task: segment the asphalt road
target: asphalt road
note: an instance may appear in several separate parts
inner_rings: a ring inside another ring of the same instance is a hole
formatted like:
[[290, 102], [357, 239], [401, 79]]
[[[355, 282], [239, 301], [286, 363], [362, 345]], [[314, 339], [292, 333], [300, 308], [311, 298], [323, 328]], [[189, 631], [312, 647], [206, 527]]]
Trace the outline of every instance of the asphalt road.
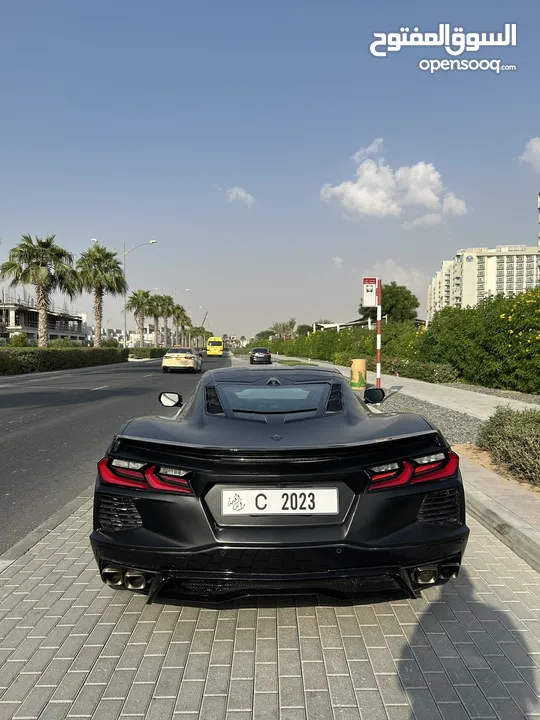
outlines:
[[[202, 375], [187, 373], [161, 373], [161, 359], [145, 362], [133, 362], [112, 366], [11, 377], [0, 377], [0, 555], [89, 487], [95, 480], [96, 464], [104, 454], [114, 434], [124, 421], [142, 415], [173, 415], [175, 410], [163, 407], [158, 400], [160, 391], [175, 391], [188, 398]], [[202, 371], [231, 365], [231, 358], [204, 358]]]

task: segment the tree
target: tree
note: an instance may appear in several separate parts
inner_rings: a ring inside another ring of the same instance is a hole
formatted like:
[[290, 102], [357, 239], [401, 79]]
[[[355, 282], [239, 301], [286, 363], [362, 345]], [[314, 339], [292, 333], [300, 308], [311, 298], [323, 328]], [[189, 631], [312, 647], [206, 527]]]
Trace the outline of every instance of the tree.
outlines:
[[160, 314], [163, 319], [164, 323], [164, 329], [165, 345], [169, 345], [169, 336], [168, 325], [169, 319], [173, 316], [175, 305], [173, 297], [169, 295], [161, 295], [161, 301], [160, 306], [161, 310]]
[[253, 339], [256, 342], [265, 341], [263, 340], [268, 340], [269, 338], [272, 334], [272, 330], [268, 329], [269, 330], [262, 331], [256, 334]]
[[[403, 322], [412, 321], [417, 318], [417, 309], [420, 305], [418, 298], [405, 286], [399, 285], [394, 281], [389, 284], [383, 284], [382, 289], [382, 316], [388, 316], [388, 321]], [[366, 319], [376, 320], [377, 308], [364, 308], [360, 305], [358, 312]]]
[[183, 335], [182, 336], [182, 342], [184, 342], [183, 337], [185, 328], [191, 325], [191, 321], [185, 309], [182, 305], [175, 305], [172, 317], [174, 325], [175, 331], [175, 343], [177, 343], [179, 334]]
[[93, 245], [86, 252], [82, 253], [76, 265], [81, 288], [94, 295], [95, 339], [94, 345], [97, 349], [102, 346], [103, 303], [105, 293], [114, 296], [122, 295], [127, 291], [127, 287], [122, 266], [118, 258], [117, 253], [99, 245]]
[[151, 317], [152, 315], [154, 326], [154, 347], [159, 347], [159, 320], [161, 315], [162, 295], [152, 295], [149, 302], [148, 307], [148, 312]]
[[47, 346], [48, 334], [48, 311], [52, 293], [58, 291], [65, 293], [71, 299], [75, 298], [79, 292], [80, 287], [76, 271], [73, 266], [73, 255], [63, 248], [56, 244], [55, 234], [42, 239], [37, 237], [33, 240], [30, 234], [22, 235], [21, 241], [18, 245], [10, 250], [8, 260], [0, 266], [0, 279], [11, 278], [11, 288], [20, 285], [34, 285], [38, 315], [38, 345], [43, 348]]
[[302, 337], [306, 337], [312, 330], [312, 326], [307, 324], [301, 324], [297, 326], [296, 331], [297, 336]]
[[150, 291], [138, 289], [131, 294], [126, 303], [126, 311], [133, 311], [138, 326], [138, 330], [141, 346], [144, 344], [144, 327], [145, 317], [149, 314], [151, 306], [151, 296]]

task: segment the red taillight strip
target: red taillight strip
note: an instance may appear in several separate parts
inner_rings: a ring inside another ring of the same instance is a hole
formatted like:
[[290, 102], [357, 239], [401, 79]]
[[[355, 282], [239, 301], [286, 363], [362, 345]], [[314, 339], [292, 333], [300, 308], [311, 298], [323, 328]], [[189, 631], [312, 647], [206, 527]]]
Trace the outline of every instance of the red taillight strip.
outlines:
[[171, 483], [165, 482], [155, 473], [156, 467], [149, 467], [145, 473], [145, 477], [150, 487], [157, 490], [177, 492], [178, 493], [188, 495], [193, 495], [193, 492], [187, 481], [181, 478], [177, 478], [171, 479]]
[[[400, 473], [383, 473], [373, 476], [371, 480], [372, 484], [369, 488], [370, 491], [402, 486], [408, 484], [413, 474], [413, 466], [407, 462], [403, 462], [404, 468]], [[385, 480], [389, 475], [392, 476]], [[381, 481], [380, 481], [376, 478], [381, 478]]]
[[[98, 469], [101, 479], [106, 483], [114, 485], [127, 487], [146, 490], [147, 486], [141, 473], [137, 473], [137, 471], [123, 469], [123, 472], [133, 473], [133, 479], [130, 477], [123, 477], [115, 473], [109, 466], [109, 458], [105, 457], [98, 464]], [[134, 478], [140, 478], [138, 480]]]
[[459, 457], [456, 453], [449, 451], [447, 460], [428, 464], [415, 466], [411, 463], [407, 461], [403, 461], [403, 468], [400, 472], [388, 473], [390, 472], [376, 474], [371, 477], [370, 485], [367, 490], [370, 492], [413, 484], [417, 484], [440, 480], [451, 477], [457, 473], [459, 466]]
[[436, 463], [440, 467], [431, 471], [422, 473], [417, 471], [421, 469], [418, 467], [412, 480], [412, 484], [416, 484], [426, 482], [443, 479], [451, 476], [457, 473], [459, 466], [459, 456], [451, 450], [448, 454], [448, 458], [447, 463], [441, 466], [442, 463]]

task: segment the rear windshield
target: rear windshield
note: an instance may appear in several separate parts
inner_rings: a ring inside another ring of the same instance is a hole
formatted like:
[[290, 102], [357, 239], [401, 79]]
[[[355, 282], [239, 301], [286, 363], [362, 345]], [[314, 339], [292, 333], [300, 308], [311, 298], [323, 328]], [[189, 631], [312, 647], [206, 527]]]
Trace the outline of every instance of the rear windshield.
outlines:
[[250, 386], [231, 384], [217, 385], [218, 394], [224, 398], [230, 405], [233, 411], [257, 413], [288, 413], [314, 411], [318, 408], [322, 400], [327, 397], [330, 386], [326, 383], [315, 383], [304, 386]]
[[210, 346], [221, 346], [223, 343], [220, 341], [209, 341], [208, 344]]
[[168, 350], [167, 354], [192, 354], [194, 353], [193, 349], [187, 348], [172, 348]]
[[252, 353], [268, 353], [268, 349], [266, 348], [256, 348], [252, 350]]

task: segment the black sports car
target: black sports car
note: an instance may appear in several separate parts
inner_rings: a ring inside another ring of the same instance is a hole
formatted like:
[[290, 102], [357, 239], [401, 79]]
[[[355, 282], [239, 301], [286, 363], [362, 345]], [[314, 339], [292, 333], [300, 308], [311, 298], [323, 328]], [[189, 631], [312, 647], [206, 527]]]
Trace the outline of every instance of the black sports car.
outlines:
[[401, 592], [415, 599], [423, 588], [457, 577], [469, 536], [459, 460], [437, 428], [417, 414], [371, 412], [368, 405], [382, 402], [385, 391], [369, 387], [361, 401], [337, 369], [299, 368], [226, 368], [207, 372], [186, 404], [177, 393], [161, 393], [162, 405], [181, 408], [173, 417], [145, 417], [128, 421], [114, 438], [104, 458], [99, 462], [94, 504], [94, 529], [90, 540], [104, 583], [146, 594], [151, 601], [215, 604], [248, 595], [283, 594], [315, 594], [351, 598], [371, 592]]
[[250, 351], [249, 356], [249, 360], [250, 364], [254, 364], [258, 363], [263, 364], [272, 364], [272, 359], [271, 354], [268, 348], [255, 348]]

